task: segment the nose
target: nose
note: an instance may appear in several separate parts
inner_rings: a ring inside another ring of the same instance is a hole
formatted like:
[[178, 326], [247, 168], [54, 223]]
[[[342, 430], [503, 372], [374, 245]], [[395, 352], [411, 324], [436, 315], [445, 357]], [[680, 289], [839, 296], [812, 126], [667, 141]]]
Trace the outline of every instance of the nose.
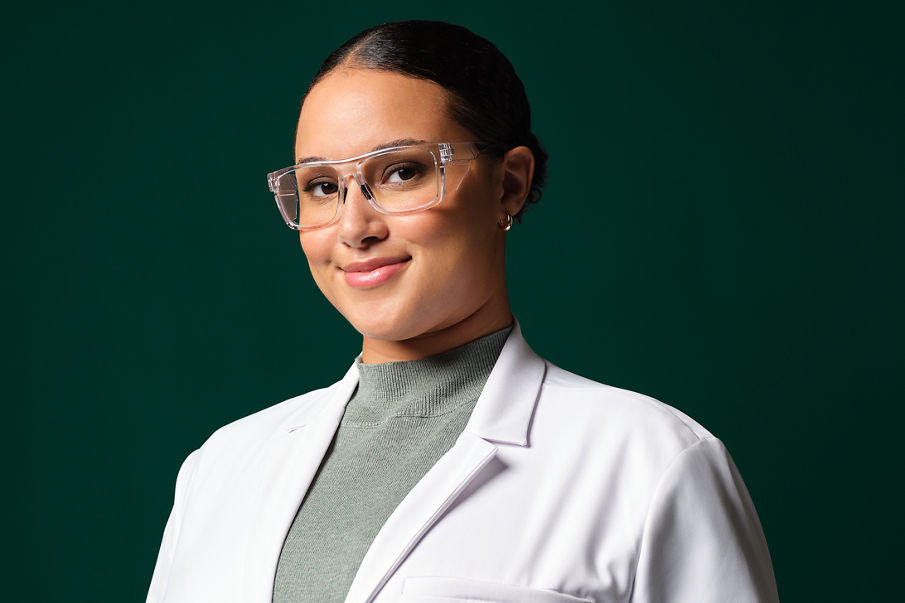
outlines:
[[376, 211], [369, 202], [372, 194], [367, 184], [359, 184], [356, 178], [350, 175], [345, 182], [344, 193], [337, 232], [340, 240], [343, 244], [356, 249], [362, 249], [374, 244], [386, 238], [388, 230], [383, 214]]

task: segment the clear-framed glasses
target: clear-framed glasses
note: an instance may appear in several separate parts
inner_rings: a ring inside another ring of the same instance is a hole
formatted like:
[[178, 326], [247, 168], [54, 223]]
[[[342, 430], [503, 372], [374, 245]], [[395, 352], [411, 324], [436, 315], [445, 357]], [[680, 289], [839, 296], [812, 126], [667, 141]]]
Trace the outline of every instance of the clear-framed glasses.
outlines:
[[468, 162], [477, 158], [488, 145], [472, 142], [447, 143], [441, 142], [397, 146], [376, 150], [353, 158], [331, 161], [307, 161], [268, 174], [269, 187], [274, 195], [281, 214], [289, 227], [298, 230], [310, 230], [327, 226], [338, 220], [349, 186], [356, 186], [376, 211], [394, 216], [422, 211], [441, 203], [447, 191], [456, 190], [467, 172]]

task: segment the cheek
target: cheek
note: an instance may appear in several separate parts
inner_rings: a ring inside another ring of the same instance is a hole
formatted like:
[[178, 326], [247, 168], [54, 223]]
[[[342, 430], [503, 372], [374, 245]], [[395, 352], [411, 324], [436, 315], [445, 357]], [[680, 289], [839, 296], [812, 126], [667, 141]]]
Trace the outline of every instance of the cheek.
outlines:
[[329, 298], [331, 297], [328, 290], [330, 283], [329, 274], [331, 253], [333, 238], [326, 230], [299, 233], [302, 250], [307, 260], [311, 274], [321, 291]]
[[[486, 218], [473, 214], [442, 215], [438, 213], [435, 219], [421, 221], [417, 228], [410, 231], [410, 240], [417, 243], [421, 249], [424, 262], [430, 276], [422, 285], [431, 289], [444, 291], [443, 295], [470, 296], [476, 292], [472, 289], [486, 290], [495, 276], [496, 263], [494, 259], [498, 243], [493, 221], [488, 228]], [[448, 303], [450, 298], [442, 298], [443, 303]]]
[[328, 236], [327, 229], [305, 232], [300, 232], [300, 241], [303, 252], [312, 268], [316, 265], [325, 262], [329, 260], [332, 243], [333, 238]]

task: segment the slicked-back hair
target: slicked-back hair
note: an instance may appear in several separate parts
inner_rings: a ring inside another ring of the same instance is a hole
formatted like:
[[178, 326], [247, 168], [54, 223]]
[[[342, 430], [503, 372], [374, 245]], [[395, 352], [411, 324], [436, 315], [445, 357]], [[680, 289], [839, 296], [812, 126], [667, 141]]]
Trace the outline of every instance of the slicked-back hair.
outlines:
[[517, 146], [527, 146], [534, 154], [535, 166], [531, 189], [522, 210], [515, 217], [519, 220], [530, 205], [539, 201], [547, 176], [547, 153], [531, 129], [530, 106], [522, 83], [509, 60], [489, 41], [460, 26], [438, 21], [411, 20], [382, 24], [366, 29], [349, 40], [328, 56], [310, 83], [308, 91], [333, 70], [345, 66], [391, 72], [434, 82], [450, 93], [450, 117], [474, 134], [475, 140], [490, 144], [488, 152], [503, 152]]

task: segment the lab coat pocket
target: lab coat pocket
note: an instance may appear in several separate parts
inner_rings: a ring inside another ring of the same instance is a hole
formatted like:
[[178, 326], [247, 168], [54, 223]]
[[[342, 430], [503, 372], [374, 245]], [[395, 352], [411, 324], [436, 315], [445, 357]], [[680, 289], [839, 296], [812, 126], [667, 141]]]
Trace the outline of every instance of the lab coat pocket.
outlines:
[[573, 603], [582, 602], [593, 603], [592, 599], [577, 597], [552, 590], [531, 588], [485, 581], [443, 577], [411, 577], [404, 581], [400, 603]]

